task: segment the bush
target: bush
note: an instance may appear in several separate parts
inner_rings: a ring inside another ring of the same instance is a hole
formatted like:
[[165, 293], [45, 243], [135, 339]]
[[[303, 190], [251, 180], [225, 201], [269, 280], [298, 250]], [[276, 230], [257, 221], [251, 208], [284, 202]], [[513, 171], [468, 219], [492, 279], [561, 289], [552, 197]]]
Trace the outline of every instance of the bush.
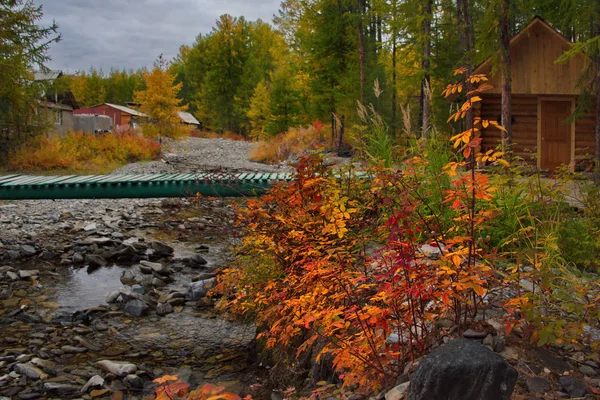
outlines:
[[80, 132], [70, 132], [67, 136], [60, 138], [56, 136], [51, 138], [43, 137], [38, 138], [25, 145], [9, 157], [10, 169], [16, 171], [76, 170], [81, 171], [103, 173], [127, 163], [138, 161], [155, 159], [160, 155], [161, 145], [153, 140], [127, 133], [91, 134]]
[[319, 150], [325, 147], [322, 136], [322, 125], [314, 124], [309, 127], [291, 128], [285, 133], [276, 136], [264, 142], [259, 142], [250, 154], [250, 160], [263, 163], [268, 163], [273, 164], [281, 162], [293, 155], [301, 156], [306, 154], [311, 151]]
[[142, 130], [145, 137], [153, 139], [164, 137], [173, 139], [178, 140], [190, 136], [193, 129], [191, 126], [177, 123], [175, 124], [168, 124], [161, 127], [155, 124], [149, 123], [141, 124]]

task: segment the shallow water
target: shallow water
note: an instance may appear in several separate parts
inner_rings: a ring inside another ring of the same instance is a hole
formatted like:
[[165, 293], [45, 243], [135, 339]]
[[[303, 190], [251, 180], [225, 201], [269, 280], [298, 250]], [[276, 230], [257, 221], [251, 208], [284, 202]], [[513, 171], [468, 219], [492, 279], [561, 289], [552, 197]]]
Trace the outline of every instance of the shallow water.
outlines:
[[105, 304], [105, 299], [108, 293], [118, 290], [123, 286], [120, 280], [121, 273], [130, 268], [115, 266], [102, 267], [88, 273], [88, 268], [69, 268], [65, 274], [53, 288], [57, 296], [56, 301], [59, 304], [62, 311], [76, 311]]

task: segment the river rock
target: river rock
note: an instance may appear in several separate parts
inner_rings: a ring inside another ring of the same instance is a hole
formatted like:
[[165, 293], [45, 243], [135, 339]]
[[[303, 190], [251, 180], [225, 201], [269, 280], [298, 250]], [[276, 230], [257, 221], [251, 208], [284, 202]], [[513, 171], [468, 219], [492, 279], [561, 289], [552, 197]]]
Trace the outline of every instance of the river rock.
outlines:
[[385, 395], [385, 400], [400, 400], [404, 399], [404, 397], [409, 387], [410, 383], [411, 382], [406, 382], [402, 384], [395, 387], [388, 391]]
[[76, 251], [73, 255], [72, 260], [74, 264], [82, 264], [85, 262], [85, 258], [84, 257], [81, 253], [77, 252]]
[[130, 374], [125, 377], [124, 382], [127, 386], [138, 389], [142, 389], [144, 386], [144, 382], [142, 378], [134, 374]]
[[86, 254], [85, 259], [85, 263], [86, 263], [91, 267], [102, 267], [107, 265], [107, 261], [101, 256], [94, 254]]
[[40, 379], [47, 379], [48, 376], [40, 369], [36, 367], [30, 363], [19, 363], [14, 365], [14, 371], [18, 373], [26, 376], [31, 379], [35, 380]]
[[165, 275], [169, 275], [169, 271], [167, 267], [160, 263], [152, 262], [144, 260], [140, 262], [141, 265], [146, 267], [150, 269], [158, 274], [165, 276]]
[[131, 363], [119, 361], [103, 360], [96, 362], [96, 366], [108, 372], [120, 377], [124, 377], [130, 374], [134, 374], [137, 370], [137, 366]]
[[189, 295], [192, 301], [196, 301], [206, 296], [209, 290], [213, 287], [215, 283], [215, 279], [213, 278], [211, 279], [203, 280], [192, 283], [189, 290]]
[[443, 399], [448, 400], [505, 400], [509, 399], [514, 389], [518, 374], [514, 368], [505, 362], [503, 358], [476, 341], [464, 339], [455, 339], [435, 349], [427, 356], [423, 358], [412, 377], [408, 395], [409, 400]]
[[483, 331], [482, 332], [476, 331], [472, 329], [468, 329], [463, 333], [463, 337], [469, 339], [482, 339], [486, 338], [487, 334], [487, 332]]
[[126, 270], [121, 273], [120, 280], [124, 285], [128, 285], [130, 286], [134, 285], [138, 283], [137, 277], [136, 276], [132, 270]]
[[173, 247], [167, 245], [161, 242], [157, 241], [154, 241], [150, 243], [150, 247], [154, 250], [154, 254], [158, 256], [168, 256], [173, 255], [174, 251]]
[[62, 383], [52, 382], [45, 382], [43, 386], [45, 394], [51, 394], [55, 395], [64, 396], [78, 392], [81, 390], [81, 387], [75, 385]]
[[529, 392], [535, 394], [543, 394], [549, 392], [551, 388], [550, 383], [546, 379], [537, 377], [530, 377], [532, 378], [527, 378], [526, 383]]
[[22, 254], [27, 257], [30, 257], [35, 255], [36, 253], [37, 255], [37, 251], [34, 246], [30, 245], [21, 245], [19, 249], [21, 253]]
[[143, 294], [142, 295], [146, 293], [146, 291], [142, 285], [136, 284], [137, 285], [133, 285], [131, 288], [132, 291], [139, 294]]
[[136, 249], [132, 246], [126, 244], [123, 248], [116, 251], [111, 254], [110, 257], [112, 259], [116, 259], [120, 261], [132, 261], [136, 259], [137, 259], [137, 253]]
[[571, 396], [571, 398], [577, 398], [584, 397], [587, 392], [587, 386], [582, 382], [570, 376], [561, 376], [559, 379], [559, 383], [563, 390]]
[[120, 295], [120, 292], [118, 291], [115, 291], [111, 292], [106, 296], [105, 301], [107, 304], [111, 304], [116, 302]]
[[136, 299], [133, 299], [128, 301], [123, 309], [123, 311], [133, 316], [137, 317], [141, 317], [149, 311], [150, 307], [144, 302]]
[[94, 375], [94, 376], [90, 378], [80, 391], [83, 393], [87, 393], [90, 389], [94, 389], [103, 386], [105, 381], [100, 375]]
[[52, 361], [38, 358], [33, 358], [30, 363], [37, 367], [45, 369], [51, 369], [55, 367], [56, 363]]
[[22, 279], [26, 279], [34, 277], [39, 276], [40, 272], [39, 270], [19, 270], [19, 277]]
[[171, 304], [167, 303], [159, 303], [157, 306], [156, 311], [157, 315], [162, 316], [169, 314], [173, 312], [173, 307]]

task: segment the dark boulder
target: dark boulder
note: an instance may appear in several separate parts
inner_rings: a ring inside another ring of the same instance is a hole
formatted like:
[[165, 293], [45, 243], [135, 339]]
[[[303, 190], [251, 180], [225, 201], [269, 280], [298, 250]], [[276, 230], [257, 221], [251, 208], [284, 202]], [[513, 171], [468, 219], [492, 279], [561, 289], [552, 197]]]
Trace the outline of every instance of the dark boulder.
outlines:
[[437, 348], [422, 360], [412, 376], [407, 400], [504, 400], [509, 399], [514, 389], [518, 374], [514, 368], [505, 362], [503, 358], [478, 342], [465, 339], [455, 339]]
[[560, 385], [564, 392], [568, 393], [571, 398], [577, 398], [584, 397], [588, 391], [586, 384], [570, 376], [560, 376], [559, 381]]

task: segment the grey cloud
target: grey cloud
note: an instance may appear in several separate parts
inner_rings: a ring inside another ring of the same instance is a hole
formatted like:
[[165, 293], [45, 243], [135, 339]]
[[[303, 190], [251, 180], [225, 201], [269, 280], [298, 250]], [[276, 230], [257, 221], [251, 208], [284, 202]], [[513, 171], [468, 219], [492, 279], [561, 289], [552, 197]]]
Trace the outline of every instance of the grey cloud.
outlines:
[[112, 68], [121, 68], [134, 69], [151, 65], [158, 55], [162, 53], [168, 59], [175, 58], [181, 45], [193, 43], [198, 34], [206, 34], [211, 30], [219, 16], [226, 13], [236, 16], [243, 16], [248, 20], [260, 19], [270, 22], [279, 7], [279, 0], [258, 0], [252, 1], [232, 0], [53, 0], [36, 0], [43, 5], [44, 17], [42, 24], [48, 24], [55, 20], [64, 39], [51, 47], [50, 54], [52, 58], [49, 67], [68, 71], [87, 70], [92, 66], [108, 71]]

